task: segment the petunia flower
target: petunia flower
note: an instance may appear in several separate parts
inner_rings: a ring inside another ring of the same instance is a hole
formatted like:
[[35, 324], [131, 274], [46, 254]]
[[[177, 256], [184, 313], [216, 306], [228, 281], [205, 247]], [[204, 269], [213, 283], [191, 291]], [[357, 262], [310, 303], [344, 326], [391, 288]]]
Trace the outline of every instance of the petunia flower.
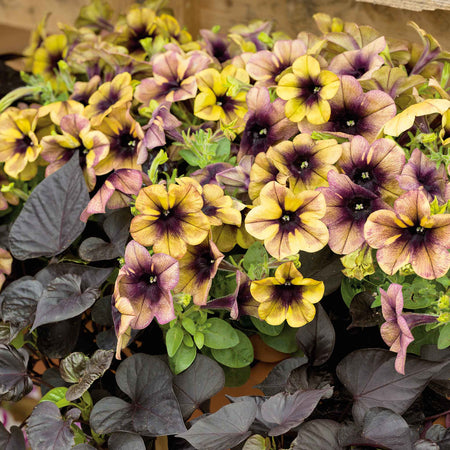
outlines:
[[299, 39], [294, 40], [279, 40], [275, 42], [272, 51], [266, 50], [261, 50], [250, 57], [246, 65], [246, 69], [249, 75], [261, 85], [268, 86], [275, 86], [278, 78], [287, 68], [291, 67], [296, 59], [306, 54], [307, 50], [305, 43]]
[[279, 325], [286, 320], [289, 326], [296, 328], [303, 326], [312, 321], [315, 315], [315, 308], [314, 304], [318, 302], [322, 299], [324, 292], [324, 282], [308, 278], [304, 278], [301, 273], [297, 270], [293, 262], [288, 262], [279, 266], [275, 272], [275, 276], [251, 282], [250, 291], [254, 299], [260, 303], [258, 310], [259, 317], [271, 325]]
[[277, 181], [285, 185], [287, 180], [291, 189], [295, 192], [299, 192], [305, 190], [327, 185], [327, 175], [330, 170], [336, 170], [333, 165], [339, 158], [341, 154], [341, 147], [336, 140], [332, 139], [321, 140], [317, 141], [313, 140], [309, 134], [299, 134], [291, 141], [285, 141], [271, 147], [267, 152], [267, 158], [272, 161], [279, 172], [277, 177]]
[[[14, 193], [10, 191], [3, 192], [2, 193], [0, 189], [0, 211], [6, 210], [10, 205], [18, 205], [20, 201], [19, 197]], [[10, 186], [10, 178], [7, 176], [2, 167], [0, 167], [0, 188], [3, 186]]]
[[399, 373], [405, 375], [405, 364], [407, 348], [410, 343], [414, 340], [411, 330], [413, 327], [436, 321], [436, 317], [431, 315], [411, 313], [403, 313], [403, 303], [402, 286], [398, 284], [391, 284], [388, 289], [387, 292], [380, 288], [382, 313], [386, 322], [381, 325], [380, 330], [380, 334], [384, 341], [390, 348], [390, 350], [397, 353], [395, 364], [395, 370]]
[[138, 161], [146, 158], [147, 152], [143, 145], [144, 133], [139, 123], [133, 118], [128, 110], [124, 108], [120, 108], [112, 111], [108, 116], [104, 118], [101, 124], [97, 129], [105, 135], [109, 142], [109, 153], [96, 164], [94, 168], [97, 175], [104, 175], [114, 170], [123, 169], [132, 169], [141, 170], [141, 165]]
[[344, 74], [341, 78], [341, 84], [337, 93], [330, 102], [331, 112], [328, 122], [318, 126], [313, 125], [305, 120], [301, 121], [298, 125], [301, 132], [310, 132], [317, 130], [332, 132], [339, 136], [346, 137], [361, 135], [370, 142], [373, 142], [381, 129], [387, 121], [395, 116], [397, 110], [394, 101], [389, 95], [382, 91], [374, 90], [364, 93], [359, 82], [354, 77]]
[[282, 99], [275, 99], [272, 103], [268, 89], [264, 87], [253, 87], [247, 93], [246, 100], [248, 107], [248, 111], [245, 117], [245, 128], [242, 134], [239, 150], [237, 157], [238, 161], [245, 155], [251, 155], [255, 156], [259, 153], [267, 151], [270, 146], [282, 141], [289, 139], [299, 131], [296, 124], [286, 118], [284, 111], [285, 103]]
[[141, 171], [129, 169], [120, 169], [108, 176], [108, 177], [100, 188], [90, 201], [80, 216], [81, 221], [86, 222], [90, 215], [100, 213], [105, 213], [107, 209], [118, 209], [129, 206], [132, 199], [131, 195], [137, 195], [142, 187], [143, 176]]
[[399, 185], [398, 178], [402, 170], [405, 163], [405, 155], [403, 149], [393, 140], [384, 138], [376, 140], [371, 144], [361, 136], [355, 136], [350, 141], [342, 144], [342, 154], [338, 164], [349, 178], [355, 183], [382, 197], [387, 202], [392, 202], [403, 192]]
[[86, 106], [89, 102], [89, 98], [96, 92], [101, 81], [100, 75], [95, 75], [85, 82], [80, 81], [74, 82], [74, 89], [72, 93], [69, 98], [82, 104]]
[[227, 38], [226, 34], [218, 33], [212, 31], [207, 29], [201, 29], [199, 33], [203, 39], [205, 48], [208, 54], [214, 58], [221, 64], [231, 59], [230, 44]]
[[37, 160], [41, 150], [36, 133], [36, 122], [37, 110], [33, 108], [19, 110], [21, 109], [10, 107], [0, 115], [0, 162], [4, 162], [4, 171], [12, 178], [19, 178], [25, 181], [32, 179], [36, 175], [38, 163]]
[[243, 122], [243, 118], [247, 112], [246, 97], [246, 93], [242, 92], [234, 93], [229, 85], [228, 77], [232, 77], [243, 83], [248, 84], [249, 80], [247, 72], [232, 65], [228, 65], [220, 72], [213, 68], [206, 69], [197, 74], [197, 81], [199, 92], [194, 101], [194, 115], [202, 119], [215, 121], [219, 120], [227, 126], [236, 120], [239, 124]]
[[436, 163], [430, 160], [423, 152], [416, 148], [412, 153], [408, 161], [398, 177], [398, 182], [401, 188], [405, 190], [413, 190], [422, 187], [430, 203], [436, 197], [438, 201], [441, 205], [447, 202], [450, 197], [450, 186], [444, 164], [440, 165], [440, 167], [436, 169]]
[[243, 316], [251, 316], [259, 318], [258, 311], [259, 303], [255, 300], [251, 294], [250, 289], [251, 279], [243, 272], [236, 270], [236, 289], [232, 294], [209, 301], [201, 308], [208, 309], [224, 309], [230, 311], [230, 317], [234, 320], [238, 320]]
[[46, 136], [41, 140], [42, 150], [41, 154], [43, 159], [50, 163], [46, 169], [46, 177], [53, 173], [69, 161], [75, 152], [78, 152], [86, 183], [90, 191], [94, 189], [96, 181], [96, 177], [95, 166], [109, 153], [109, 142], [106, 136], [101, 132], [97, 130], [91, 130], [91, 126], [89, 120], [78, 114], [69, 114], [61, 119], [60, 126], [62, 134], [58, 134]]
[[197, 92], [197, 85], [196, 74], [207, 68], [211, 60], [209, 56], [204, 52], [196, 51], [190, 54], [184, 55], [176, 51], [171, 50], [164, 53], [156, 55], [152, 58], [153, 68], [153, 77], [143, 79], [135, 92], [135, 98], [147, 107], [152, 99], [160, 102], [165, 101], [170, 103], [184, 100], [195, 97]]
[[200, 185], [211, 184], [219, 184], [215, 177], [219, 173], [234, 167], [229, 163], [213, 163], [201, 169], [199, 169], [191, 174], [190, 177], [194, 179], [200, 183]]
[[206, 305], [208, 294], [214, 277], [216, 274], [220, 263], [224, 256], [218, 249], [214, 242], [207, 238], [200, 244], [193, 246], [188, 245], [185, 255], [179, 260], [180, 274], [180, 278], [178, 283], [174, 290], [175, 294], [181, 292], [192, 295], [194, 304], [199, 305]]
[[270, 34], [273, 25], [274, 24], [270, 21], [255, 20], [246, 25], [241, 24], [235, 25], [229, 29], [229, 36], [237, 42], [241, 42], [235, 37], [241, 37], [244, 44], [243, 46], [246, 47], [245, 43], [246, 44], [251, 44], [253, 51], [257, 51], [262, 50], [266, 48], [266, 45], [257, 37], [262, 33]]
[[384, 58], [378, 54], [386, 48], [386, 41], [384, 37], [379, 37], [362, 48], [360, 49], [343, 52], [334, 57], [330, 62], [328, 69], [338, 75], [350, 75], [358, 79], [362, 80], [371, 78], [372, 74], [384, 64]]
[[364, 230], [365, 239], [370, 246], [377, 249], [377, 261], [382, 270], [389, 275], [393, 275], [403, 266], [410, 263], [416, 274], [426, 279], [434, 279], [444, 276], [450, 268], [450, 255], [448, 251], [450, 247], [450, 214], [430, 215], [430, 205], [425, 192], [421, 189], [408, 192], [399, 197], [394, 203], [394, 211], [384, 209], [373, 212], [368, 218]]
[[326, 212], [323, 221], [328, 227], [330, 235], [328, 245], [334, 253], [346, 255], [356, 250], [365, 242], [364, 233], [364, 226], [368, 217], [372, 212], [382, 208], [388, 207], [376, 194], [352, 182], [346, 175], [338, 173], [334, 171], [329, 171], [328, 176], [329, 186], [317, 189], [323, 193], [326, 203]]
[[11, 272], [13, 259], [11, 255], [8, 250], [1, 248], [0, 249], [0, 291], [2, 287], [6, 278], [6, 275], [9, 275]]
[[135, 205], [137, 210], [141, 213], [133, 218], [130, 227], [130, 232], [134, 240], [145, 246], [153, 246], [153, 251], [168, 254], [178, 259], [182, 257], [187, 251], [187, 245], [199, 245], [206, 237], [210, 229], [208, 217], [202, 212], [203, 202], [201, 195], [193, 184], [189, 183], [182, 185], [171, 184], [168, 189], [162, 185], [152, 185], [141, 189], [136, 199]]
[[134, 329], [141, 329], [146, 328], [155, 316], [159, 324], [166, 324], [175, 318], [172, 296], [170, 291], [177, 285], [179, 277], [179, 265], [177, 260], [167, 254], [157, 253], [151, 256], [146, 248], [132, 240], [127, 246], [125, 252], [125, 264], [120, 270], [115, 285], [113, 297], [113, 302], [121, 316], [119, 329], [117, 334], [118, 340], [117, 349], [120, 353], [122, 337], [130, 327]]
[[292, 66], [292, 73], [285, 74], [279, 79], [276, 91], [278, 96], [287, 102], [285, 108], [286, 115], [291, 121], [298, 122], [305, 118], [310, 123], [316, 125], [326, 123], [330, 117], [330, 106], [327, 100], [332, 99], [338, 91], [340, 83], [338, 76], [327, 70], [321, 70], [319, 62], [313, 56], [305, 55], [296, 59]]
[[248, 192], [250, 199], [254, 201], [254, 200], [258, 198], [263, 187], [272, 181], [277, 181], [278, 170], [274, 164], [273, 160], [269, 159], [265, 153], [259, 153], [256, 157], [251, 169], [250, 174], [250, 180], [248, 188]]
[[[42, 121], [47, 122], [49, 121], [53, 124], [59, 127], [61, 122], [62, 118], [70, 114], [74, 114], [83, 115], [85, 109], [83, 104], [73, 99], [69, 99], [69, 100], [54, 102], [48, 104], [40, 107], [38, 111], [38, 117], [40, 123]], [[43, 134], [43, 136], [51, 134], [51, 131]]]
[[328, 243], [328, 231], [326, 225], [321, 221], [326, 211], [325, 199], [321, 193], [308, 190], [294, 194], [290, 189], [275, 182], [271, 182], [263, 188], [260, 194], [260, 205], [253, 208], [246, 216], [245, 225], [247, 232], [258, 239], [264, 240], [265, 249], [274, 257], [280, 259], [296, 254], [300, 251], [315, 252], [323, 248]]
[[87, 118], [89, 118], [94, 127], [100, 125], [104, 118], [115, 109], [122, 108], [132, 100], [133, 90], [131, 83], [131, 75], [127, 72], [123, 72], [114, 77], [112, 81], [101, 84], [97, 91], [90, 97], [88, 106], [85, 109], [85, 114]]
[[222, 171], [216, 174], [216, 179], [221, 187], [226, 191], [235, 196], [238, 194], [247, 194], [250, 180], [250, 173], [254, 159], [251, 155], [246, 155], [240, 160], [238, 165]]

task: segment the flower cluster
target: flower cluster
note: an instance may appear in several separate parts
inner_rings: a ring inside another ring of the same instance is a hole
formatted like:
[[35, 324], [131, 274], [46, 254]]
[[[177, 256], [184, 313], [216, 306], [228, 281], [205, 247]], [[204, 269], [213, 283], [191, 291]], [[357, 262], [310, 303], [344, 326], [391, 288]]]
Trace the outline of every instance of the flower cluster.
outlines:
[[[413, 279], [436, 280], [446, 276], [450, 268], [450, 193], [448, 160], [450, 100], [448, 93], [449, 58], [432, 37], [419, 29], [424, 42], [433, 42], [433, 51], [425, 44], [418, 54], [406, 41], [390, 41], [374, 29], [340, 21], [340, 29], [331, 28], [332, 18], [320, 13], [314, 17], [322, 34], [301, 33], [291, 38], [272, 29], [271, 23], [236, 28], [228, 35], [203, 29], [197, 41], [160, 7], [154, 10], [145, 3], [133, 6], [116, 24], [111, 21], [110, 10], [93, 3], [85, 8], [75, 27], [63, 26], [58, 34], [46, 34], [44, 26], [29, 45], [26, 62], [29, 103], [12, 106], [5, 101], [0, 116], [0, 210], [9, 211], [41, 181], [55, 173], [74, 157], [78, 159], [91, 199], [80, 217], [84, 222], [98, 220], [105, 211], [124, 208], [132, 212], [128, 243], [114, 287], [113, 300], [119, 354], [131, 331], [146, 328], [154, 318], [162, 325], [178, 320], [189, 305], [196, 310], [228, 309], [235, 321], [248, 314], [275, 327], [286, 321], [293, 329], [313, 321], [318, 303], [327, 289], [327, 276], [304, 277], [297, 268], [310, 272], [302, 260], [304, 253], [318, 254], [327, 246], [345, 266], [344, 274], [366, 288], [374, 271], [385, 288], [393, 281], [408, 283]], [[394, 304], [385, 299], [400, 297], [391, 291], [380, 290], [387, 322], [382, 328], [383, 339], [404, 359], [407, 343], [413, 339], [399, 301]], [[226, 290], [224, 282], [226, 272], [236, 273], [236, 283]], [[10, 270], [9, 254], [4, 249], [2, 276]], [[437, 301], [422, 313], [440, 315]], [[257, 258], [250, 257], [257, 248], [260, 252]]]

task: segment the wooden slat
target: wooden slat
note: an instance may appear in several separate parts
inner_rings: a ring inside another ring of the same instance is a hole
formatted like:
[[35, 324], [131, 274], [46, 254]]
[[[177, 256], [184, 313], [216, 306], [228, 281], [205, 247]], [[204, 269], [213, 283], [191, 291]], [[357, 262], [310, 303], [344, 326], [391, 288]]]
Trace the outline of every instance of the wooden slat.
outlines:
[[433, 11], [438, 9], [445, 10], [450, 10], [450, 0], [357, 0], [357, 1], [388, 6], [398, 8], [414, 11]]

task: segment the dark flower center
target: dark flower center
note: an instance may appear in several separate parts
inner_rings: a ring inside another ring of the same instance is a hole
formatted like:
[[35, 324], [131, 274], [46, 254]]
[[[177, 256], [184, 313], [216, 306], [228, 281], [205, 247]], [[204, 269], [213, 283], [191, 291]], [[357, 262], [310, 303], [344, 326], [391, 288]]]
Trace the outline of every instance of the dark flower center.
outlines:
[[255, 156], [259, 153], [264, 152], [273, 144], [273, 140], [270, 136], [270, 126], [267, 119], [260, 113], [256, 113], [248, 119], [245, 130], [244, 130], [241, 143], [241, 148], [245, 149], [245, 153]]
[[180, 89], [180, 86], [181, 80], [175, 79], [174, 80], [170, 80], [170, 81], [163, 84], [162, 87], [164, 94], [168, 94], [170, 92], [176, 91]]
[[111, 149], [117, 151], [120, 156], [125, 156], [132, 155], [136, 148], [137, 143], [137, 139], [128, 132], [124, 131], [118, 136], [116, 138], [111, 145]]
[[22, 136], [24, 137], [20, 139], [16, 139], [15, 148], [15, 153], [24, 154], [25, 154], [28, 148], [33, 146], [32, 139], [28, 136]]
[[108, 96], [99, 102], [97, 104], [97, 110], [104, 112], [105, 111], [112, 106], [120, 99], [119, 92], [118, 92], [114, 90], [110, 90]]
[[150, 275], [148, 279], [148, 282], [151, 284], [153, 284], [157, 282], [157, 276], [155, 275]]
[[217, 207], [216, 207], [212, 205], [206, 205], [202, 208], [202, 212], [207, 216], [215, 216], [215, 215], [217, 212]]
[[367, 167], [361, 167], [363, 168], [358, 168], [354, 170], [352, 175], [350, 177], [354, 183], [367, 189], [373, 192], [378, 192], [378, 183], [373, 173], [371, 168]]
[[214, 256], [211, 253], [209, 246], [207, 247], [203, 245], [200, 250], [196, 255], [193, 261], [188, 264], [188, 270], [195, 272], [195, 284], [200, 285], [211, 278], [215, 262]]
[[227, 44], [223, 41], [219, 39], [211, 43], [212, 50], [212, 54], [221, 64], [231, 58], [229, 53]]
[[279, 224], [283, 231], [288, 232], [293, 232], [296, 228], [297, 230], [299, 223], [300, 225], [300, 220], [296, 212], [292, 211], [283, 211], [283, 212], [279, 220]]
[[371, 210], [371, 200], [363, 197], [354, 197], [348, 202], [347, 206], [350, 211], [352, 217], [357, 221], [366, 220], [366, 219], [372, 211]]
[[234, 109], [236, 104], [235, 100], [232, 97], [225, 95], [221, 96], [218, 96], [216, 100], [216, 104], [221, 107], [224, 111], [226, 113], [232, 112]]
[[339, 131], [354, 135], [358, 134], [358, 122], [359, 118], [355, 115], [347, 112], [348, 111], [343, 111], [336, 114], [334, 118], [332, 119], [335, 124], [335, 128], [334, 131]]
[[301, 286], [293, 285], [290, 280], [286, 280], [282, 285], [276, 285], [275, 290], [277, 299], [273, 299], [282, 303], [283, 307], [287, 308], [295, 302], [298, 302], [301, 298], [302, 295], [301, 290]]

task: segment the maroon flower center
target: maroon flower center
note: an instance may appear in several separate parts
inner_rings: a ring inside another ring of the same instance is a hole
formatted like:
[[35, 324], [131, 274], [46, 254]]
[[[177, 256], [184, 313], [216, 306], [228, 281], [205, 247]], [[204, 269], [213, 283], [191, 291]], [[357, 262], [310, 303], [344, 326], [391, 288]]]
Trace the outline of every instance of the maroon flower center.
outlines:
[[215, 103], [223, 109], [225, 113], [229, 113], [233, 111], [235, 108], [236, 102], [232, 97], [226, 95], [220, 96], [218, 96]]
[[283, 211], [283, 212], [279, 220], [279, 224], [281, 229], [285, 232], [292, 232], [296, 229], [297, 229], [301, 222], [296, 212], [294, 211]]
[[255, 114], [248, 119], [242, 138], [241, 148], [244, 149], [246, 154], [250, 154], [255, 156], [259, 153], [264, 152], [273, 144], [273, 139], [270, 135], [270, 127], [268, 119], [261, 113]]
[[107, 97], [97, 103], [97, 108], [98, 110], [103, 112], [107, 110], [112, 106], [118, 101], [120, 97], [118, 92], [114, 90], [110, 90], [110, 91]]
[[372, 211], [371, 200], [363, 197], [354, 197], [348, 202], [347, 207], [349, 211], [351, 216], [353, 217], [355, 221], [365, 221], [369, 215]]
[[372, 171], [372, 168], [365, 166], [367, 167], [362, 167], [355, 169], [350, 177], [353, 182], [373, 192], [378, 192], [378, 184], [376, 179]]
[[131, 156], [135, 151], [137, 143], [137, 139], [128, 132], [123, 130], [119, 136], [116, 136], [111, 145], [111, 149], [118, 152], [120, 156]]
[[28, 148], [28, 147], [32, 147], [33, 145], [31, 138], [28, 136], [23, 136], [23, 138], [17, 139], [16, 138], [15, 149], [15, 153], [24, 154], [25, 154]]
[[293, 285], [290, 280], [286, 280], [283, 284], [275, 285], [276, 300], [281, 301], [282, 305], [287, 308], [295, 302], [297, 302], [301, 296], [301, 287], [297, 285]]

